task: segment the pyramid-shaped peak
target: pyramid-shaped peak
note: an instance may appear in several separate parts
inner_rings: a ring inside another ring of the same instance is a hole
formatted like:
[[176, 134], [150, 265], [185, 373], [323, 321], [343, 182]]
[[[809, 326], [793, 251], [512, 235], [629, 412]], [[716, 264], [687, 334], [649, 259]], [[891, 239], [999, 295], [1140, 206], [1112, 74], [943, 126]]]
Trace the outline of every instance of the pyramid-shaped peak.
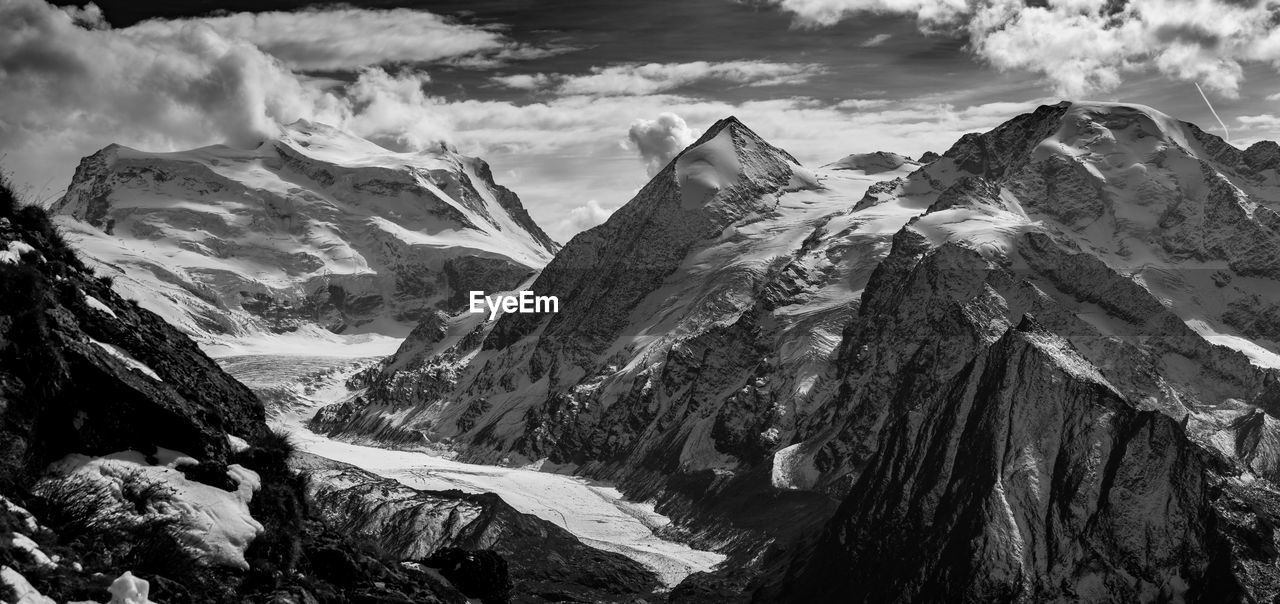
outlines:
[[689, 153], [693, 150], [701, 147], [727, 133], [729, 141], [736, 150], [736, 155], [741, 156], [745, 153], [768, 156], [775, 160], [792, 164], [799, 165], [799, 161], [786, 151], [771, 144], [747, 126], [735, 116], [730, 115], [717, 121], [710, 127], [692, 144], [683, 151], [681, 155]]
[[681, 187], [682, 205], [685, 210], [696, 208], [717, 197], [719, 192], [740, 182], [750, 182], [756, 185], [781, 179], [785, 183], [800, 165], [798, 161], [787, 152], [772, 145], [741, 123], [736, 117], [731, 116], [718, 121], [693, 144], [686, 148], [672, 163], [673, 175]]
[[703, 134], [692, 146], [696, 146], [709, 140], [717, 136], [722, 132], [727, 130], [738, 135], [761, 141], [765, 140], [757, 134], [736, 117], [731, 115], [717, 121], [710, 127]]

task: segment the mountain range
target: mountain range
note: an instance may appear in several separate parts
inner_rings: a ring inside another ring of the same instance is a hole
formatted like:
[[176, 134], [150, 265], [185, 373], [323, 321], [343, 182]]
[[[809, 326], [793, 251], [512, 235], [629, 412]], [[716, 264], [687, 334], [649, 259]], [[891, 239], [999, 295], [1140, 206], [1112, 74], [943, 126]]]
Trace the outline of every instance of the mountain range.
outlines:
[[530, 289], [561, 298], [560, 314], [509, 314], [487, 323], [465, 314], [424, 324], [380, 370], [363, 396], [318, 413], [312, 426], [335, 435], [377, 439], [399, 446], [446, 443], [473, 461], [516, 463], [545, 460], [620, 485], [630, 497], [658, 500], [658, 510], [679, 519], [683, 538], [738, 555], [741, 565], [689, 581], [676, 594], [729, 584], [762, 601], [932, 600], [947, 594], [973, 600], [1149, 600], [1228, 591], [1259, 600], [1274, 590], [1271, 537], [1245, 537], [1274, 518], [1278, 344], [1276, 293], [1280, 252], [1280, 147], [1266, 141], [1243, 150], [1147, 107], [1065, 102], [1014, 118], [988, 133], [967, 135], [928, 163], [854, 157], [811, 171], [731, 118], [718, 122], [604, 224], [574, 237], [541, 272]]
[[[55, 352], [110, 369], [100, 388], [145, 381], [130, 359], [167, 382], [195, 375], [177, 394], [143, 392], [136, 420], [87, 412], [75, 430], [89, 435], [23, 463], [26, 472], [63, 454], [167, 447], [205, 458], [226, 473], [226, 433], [269, 447], [262, 403], [204, 356], [178, 329], [211, 348], [285, 334], [335, 347], [334, 336], [407, 334], [397, 351], [347, 380], [353, 394], [317, 411], [308, 426], [333, 438], [393, 448], [449, 452], [466, 462], [542, 469], [607, 482], [673, 520], [660, 534], [729, 556], [712, 571], [692, 574], [667, 594], [627, 558], [592, 554], [588, 569], [546, 568], [513, 544], [541, 533], [560, 555], [585, 556], [582, 544], [489, 498], [416, 491], [332, 462], [296, 456], [294, 470], [318, 477], [304, 497], [338, 530], [378, 536], [397, 559], [425, 560], [449, 547], [497, 552], [521, 597], [688, 602], [942, 601], [1269, 601], [1280, 595], [1280, 423], [1280, 145], [1264, 141], [1241, 150], [1197, 127], [1141, 105], [1066, 102], [1044, 106], [916, 160], [884, 152], [857, 154], [810, 169], [730, 116], [714, 124], [604, 223], [559, 246], [545, 235], [482, 161], [446, 149], [399, 155], [326, 126], [301, 122], [252, 150], [217, 147], [164, 155], [110, 147], [82, 161], [67, 195], [52, 207], [66, 234], [105, 281], [78, 267], [67, 274], [88, 297], [67, 294], [44, 313], [64, 321], [44, 339]], [[175, 408], [196, 410], [196, 450], [173, 431], [167, 439], [95, 436]], [[556, 313], [472, 313], [462, 298], [471, 289], [557, 296]], [[163, 345], [106, 330], [100, 306], [158, 333]], [[17, 233], [46, 259], [71, 252]], [[36, 261], [11, 243], [16, 266]], [[610, 593], [601, 578], [627, 586]]]

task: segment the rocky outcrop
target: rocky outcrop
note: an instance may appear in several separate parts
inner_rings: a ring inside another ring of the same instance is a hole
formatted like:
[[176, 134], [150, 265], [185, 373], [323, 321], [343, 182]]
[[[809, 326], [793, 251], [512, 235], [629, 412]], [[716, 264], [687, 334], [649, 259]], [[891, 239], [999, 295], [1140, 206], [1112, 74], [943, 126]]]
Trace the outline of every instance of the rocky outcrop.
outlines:
[[24, 245], [31, 250], [0, 268], [7, 286], [0, 302], [0, 428], [4, 433], [0, 447], [0, 481], [11, 484], [42, 470], [49, 463], [69, 453], [105, 454], [128, 449], [148, 451], [158, 446], [181, 450], [214, 462], [225, 462], [228, 456], [227, 433], [253, 439], [265, 433], [263, 406], [250, 390], [224, 373], [189, 339], [151, 313], [111, 291], [110, 280], [94, 278], [62, 244], [49, 220], [31, 208], [0, 220], [0, 247]]

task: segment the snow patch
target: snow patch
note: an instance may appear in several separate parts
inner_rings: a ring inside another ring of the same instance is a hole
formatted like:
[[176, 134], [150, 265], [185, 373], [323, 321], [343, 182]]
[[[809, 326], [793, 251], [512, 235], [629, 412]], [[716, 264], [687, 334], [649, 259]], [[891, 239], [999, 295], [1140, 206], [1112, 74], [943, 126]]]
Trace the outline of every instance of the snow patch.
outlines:
[[0, 264], [15, 264], [19, 263], [23, 254], [31, 253], [35, 251], [33, 247], [23, 242], [14, 240], [9, 242], [5, 250], [0, 250]]
[[149, 582], [135, 576], [131, 572], [126, 571], [112, 583], [108, 590], [112, 597], [108, 604], [153, 604], [149, 599]]
[[233, 453], [240, 453], [249, 449], [251, 447], [245, 439], [229, 434], [227, 436], [228, 445]]
[[4, 506], [6, 510], [20, 517], [27, 532], [35, 532], [39, 530], [40, 526], [31, 513], [24, 508], [16, 504], [4, 497], [0, 495], [0, 505]]
[[50, 557], [41, 550], [38, 544], [27, 536], [16, 532], [10, 536], [12, 546], [27, 552], [38, 567], [45, 568], [55, 568], [57, 565]]
[[138, 371], [157, 381], [163, 381], [154, 370], [145, 364], [139, 361], [126, 351], [116, 346], [90, 338], [90, 341], [101, 348], [110, 355], [126, 364], [130, 369]]
[[8, 566], [0, 567], [0, 581], [6, 584], [13, 590], [15, 598], [11, 604], [57, 604], [54, 600], [43, 595], [30, 584], [23, 575]]
[[774, 454], [771, 472], [771, 483], [775, 488], [784, 489], [802, 489], [810, 487], [816, 480], [817, 471], [801, 450], [803, 443], [797, 443], [779, 450]]
[[1237, 350], [1245, 355], [1254, 366], [1273, 369], [1280, 369], [1280, 355], [1254, 342], [1239, 336], [1221, 333], [1203, 319], [1192, 319], [1185, 322], [1188, 326], [1206, 340], [1214, 344]]
[[733, 139], [729, 128], [725, 128], [713, 138], [698, 146], [686, 150], [676, 162], [676, 177], [681, 189], [681, 207], [685, 210], [694, 210], [701, 207], [712, 198], [723, 188], [733, 185], [740, 177], [741, 169]]
[[156, 455], [157, 464], [151, 465], [141, 452], [127, 451], [101, 457], [73, 454], [54, 464], [53, 469], [66, 477], [83, 477], [99, 482], [119, 497], [125, 481], [140, 471], [145, 479], [169, 488], [172, 496], [149, 502], [146, 514], [161, 517], [177, 517], [186, 528], [202, 554], [213, 562], [248, 569], [243, 553], [254, 538], [264, 529], [250, 514], [248, 504], [261, 484], [260, 477], [254, 472], [235, 464], [228, 466], [228, 476], [239, 485], [235, 493], [187, 479], [177, 467], [197, 463], [195, 459], [175, 451], [161, 448]]
[[118, 319], [118, 317], [112, 309], [100, 300], [93, 296], [86, 294], [85, 297], [86, 302], [90, 308], [109, 316], [114, 319]]

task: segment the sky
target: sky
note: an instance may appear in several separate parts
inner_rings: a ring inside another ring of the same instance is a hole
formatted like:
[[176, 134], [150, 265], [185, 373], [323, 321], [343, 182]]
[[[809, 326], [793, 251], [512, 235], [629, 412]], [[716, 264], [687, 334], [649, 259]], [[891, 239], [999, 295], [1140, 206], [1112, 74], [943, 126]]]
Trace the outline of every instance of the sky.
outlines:
[[46, 203], [62, 195], [79, 159], [112, 142], [152, 151], [182, 150], [215, 143], [252, 147], [299, 117], [332, 124], [396, 150], [421, 150], [445, 143], [490, 162], [497, 180], [516, 192], [537, 222], [559, 242], [606, 219], [674, 155], [718, 119], [731, 115], [808, 165], [819, 166], [850, 154], [882, 150], [917, 156], [926, 151], [942, 152], [965, 132], [984, 131], [1037, 105], [1065, 99], [1143, 103], [1224, 136], [1237, 146], [1280, 137], [1280, 0], [654, 0], [533, 0], [315, 3], [286, 0], [252, 1], [124, 2], [49, 5], [42, 0], [0, 0], [0, 163], [30, 200]]

